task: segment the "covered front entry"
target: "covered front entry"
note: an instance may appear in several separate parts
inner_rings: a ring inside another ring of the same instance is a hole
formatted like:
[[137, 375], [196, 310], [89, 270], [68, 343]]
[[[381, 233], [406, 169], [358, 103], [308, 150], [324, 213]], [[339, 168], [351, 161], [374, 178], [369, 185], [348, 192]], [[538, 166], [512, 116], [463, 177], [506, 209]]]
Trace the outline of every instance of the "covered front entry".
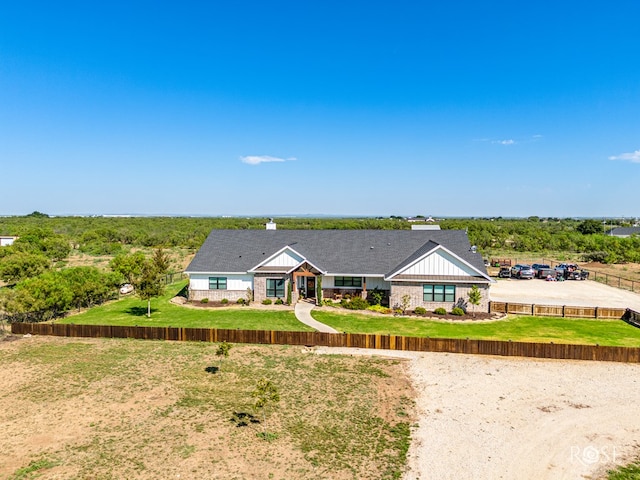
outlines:
[[293, 272], [293, 279], [296, 289], [297, 299], [316, 299], [317, 293], [317, 282], [316, 277], [321, 274], [319, 271], [309, 264], [305, 263], [299, 267], [296, 271]]

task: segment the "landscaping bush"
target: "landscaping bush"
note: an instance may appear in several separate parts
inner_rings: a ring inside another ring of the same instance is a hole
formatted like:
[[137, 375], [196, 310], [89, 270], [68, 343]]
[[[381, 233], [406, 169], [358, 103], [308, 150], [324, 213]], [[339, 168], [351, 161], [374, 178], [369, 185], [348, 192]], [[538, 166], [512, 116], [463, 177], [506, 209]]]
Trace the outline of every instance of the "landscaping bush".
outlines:
[[203, 298], [199, 301], [204, 304], [205, 304], [209, 302], [209, 299], [207, 298]]
[[349, 300], [344, 299], [341, 302], [342, 307], [353, 310], [365, 310], [370, 306], [368, 302], [360, 297], [354, 297]]
[[417, 307], [414, 309], [414, 313], [418, 315], [425, 315], [427, 311], [426, 310], [424, 307]]
[[367, 310], [378, 312], [378, 313], [389, 314], [393, 311], [391, 310], [393, 309], [379, 305], [373, 305], [369, 307], [368, 306]]
[[277, 298], [277, 299], [274, 303], [277, 305], [283, 305], [284, 303], [282, 299], [281, 298]]
[[267, 298], [262, 301], [263, 306], [264, 305], [270, 305], [272, 304], [272, 300]]
[[225, 298], [223, 298], [220, 303], [223, 304], [228, 304], [229, 300]]
[[446, 315], [446, 313], [447, 313], [445, 308], [439, 307], [434, 310], [434, 314], [441, 315]]
[[245, 298], [241, 298], [243, 297], [239, 298], [238, 299], [236, 302], [237, 304], [241, 304], [244, 305], [246, 301]]
[[451, 312], [452, 315], [461, 316], [463, 316], [465, 313], [463, 309], [459, 307], [454, 307]]

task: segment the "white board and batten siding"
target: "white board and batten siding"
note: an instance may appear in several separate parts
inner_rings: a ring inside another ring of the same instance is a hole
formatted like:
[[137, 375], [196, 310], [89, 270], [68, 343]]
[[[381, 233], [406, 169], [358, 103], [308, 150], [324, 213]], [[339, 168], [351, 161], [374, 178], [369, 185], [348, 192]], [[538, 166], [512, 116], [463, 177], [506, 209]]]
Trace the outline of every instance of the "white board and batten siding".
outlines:
[[290, 250], [285, 250], [261, 265], [265, 267], [294, 267], [300, 264], [304, 259]]
[[253, 275], [247, 274], [190, 274], [190, 290], [209, 290], [209, 277], [223, 277], [227, 278], [227, 290], [245, 291], [248, 288], [253, 288]]
[[474, 276], [478, 273], [463, 262], [447, 252], [442, 250], [437, 250], [416, 263], [410, 266], [399, 274], [406, 275], [426, 275], [459, 276]]

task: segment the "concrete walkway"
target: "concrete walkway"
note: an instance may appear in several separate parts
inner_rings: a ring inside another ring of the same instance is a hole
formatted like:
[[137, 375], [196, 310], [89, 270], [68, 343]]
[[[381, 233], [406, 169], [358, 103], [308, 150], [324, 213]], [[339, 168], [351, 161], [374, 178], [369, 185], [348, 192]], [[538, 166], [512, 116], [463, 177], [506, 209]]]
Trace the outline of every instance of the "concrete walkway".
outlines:
[[297, 319], [301, 322], [315, 329], [320, 332], [329, 333], [339, 333], [338, 331], [326, 325], [319, 322], [312, 318], [311, 312], [315, 306], [314, 304], [303, 301], [298, 301], [295, 306], [295, 314]]

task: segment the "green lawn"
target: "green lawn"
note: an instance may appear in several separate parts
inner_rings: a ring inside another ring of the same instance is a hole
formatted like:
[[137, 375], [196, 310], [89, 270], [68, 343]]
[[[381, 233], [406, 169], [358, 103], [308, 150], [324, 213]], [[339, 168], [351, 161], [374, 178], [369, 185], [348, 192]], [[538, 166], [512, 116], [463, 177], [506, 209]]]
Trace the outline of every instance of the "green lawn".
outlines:
[[361, 314], [347, 314], [337, 313], [331, 307], [314, 310], [312, 314], [315, 319], [342, 332], [390, 334], [406, 336], [444, 338], [465, 338], [520, 341], [527, 342], [548, 342], [582, 344], [596, 344], [614, 346], [640, 346], [640, 329], [631, 326], [619, 320], [571, 319], [552, 317], [542, 317], [520, 316], [492, 322], [447, 322], [426, 320], [412, 317], [376, 316]]
[[301, 323], [296, 319], [292, 309], [279, 311], [253, 309], [249, 307], [214, 308], [192, 308], [176, 305], [169, 302], [187, 283], [181, 282], [167, 287], [165, 294], [151, 301], [152, 312], [151, 318], [147, 318], [147, 302], [134, 296], [130, 296], [57, 321], [59, 323], [106, 325], [172, 326], [179, 327], [291, 331], [312, 331], [312, 329]]
[[[313, 318], [342, 332], [357, 333], [373, 333], [423, 337], [488, 339], [533, 342], [547, 342], [640, 347], [640, 330], [619, 320], [569, 319], [564, 318], [520, 316], [492, 322], [447, 322], [427, 320], [414, 317], [375, 316], [355, 313], [339, 313], [331, 307], [313, 310]], [[265, 310], [248, 307], [216, 308], [191, 308], [172, 304], [168, 301], [185, 286], [186, 281], [168, 286], [164, 296], [152, 300], [152, 315], [150, 319], [146, 317], [146, 302], [132, 296], [91, 309], [81, 314], [70, 316], [57, 322], [60, 323], [111, 325], [170, 326], [259, 330], [308, 331], [313, 329], [297, 321], [292, 310]]]

